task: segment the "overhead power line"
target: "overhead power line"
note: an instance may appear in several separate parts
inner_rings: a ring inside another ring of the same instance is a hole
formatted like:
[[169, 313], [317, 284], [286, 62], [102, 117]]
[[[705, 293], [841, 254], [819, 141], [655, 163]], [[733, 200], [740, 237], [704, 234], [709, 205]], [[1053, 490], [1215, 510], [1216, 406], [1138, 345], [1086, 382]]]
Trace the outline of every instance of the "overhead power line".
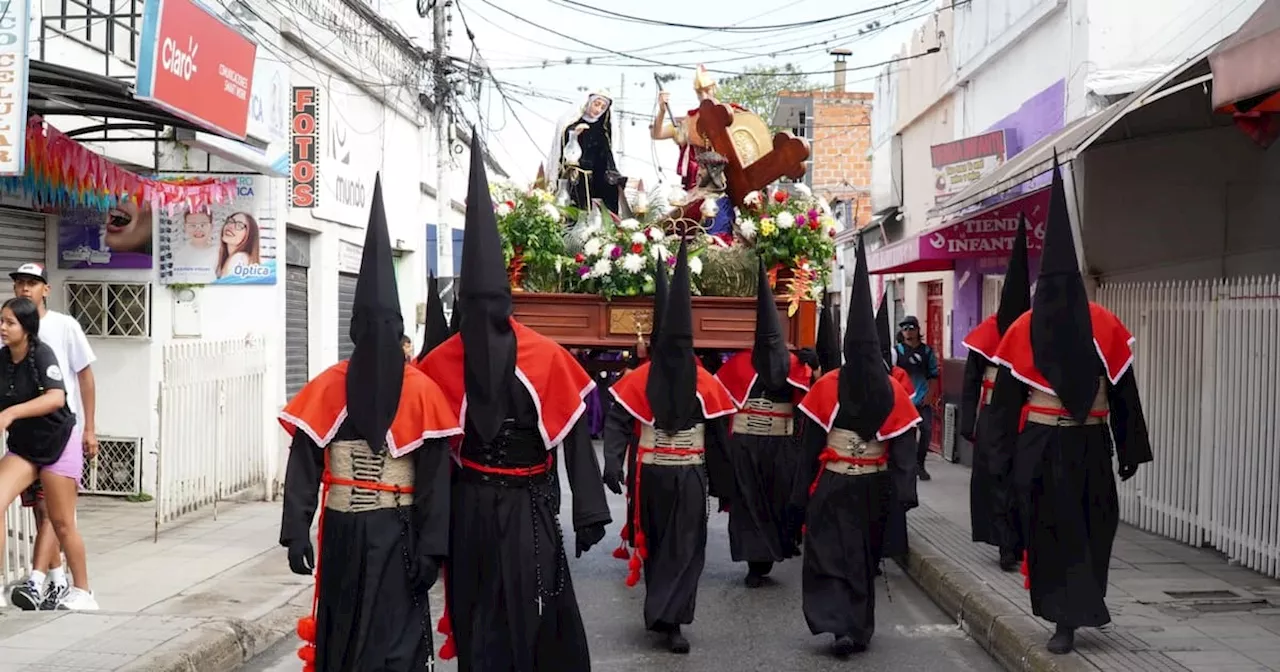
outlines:
[[859, 16], [895, 7], [913, 1], [911, 0], [899, 0], [887, 4], [834, 16], [782, 24], [750, 26], [729, 25], [713, 26], [681, 23], [635, 16], [596, 7], [572, 0], [552, 0], [558, 4], [575, 8], [585, 13], [641, 24], [706, 31], [752, 33], [782, 30], [815, 26]]

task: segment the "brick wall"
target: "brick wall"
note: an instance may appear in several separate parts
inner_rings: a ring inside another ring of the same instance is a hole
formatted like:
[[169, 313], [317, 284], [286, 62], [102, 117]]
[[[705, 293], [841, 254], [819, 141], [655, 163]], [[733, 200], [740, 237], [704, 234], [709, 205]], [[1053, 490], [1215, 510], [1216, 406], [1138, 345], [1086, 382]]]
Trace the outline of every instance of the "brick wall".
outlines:
[[813, 101], [813, 139], [811, 145], [811, 180], [814, 192], [830, 200], [856, 200], [856, 205], [851, 204], [851, 213], [856, 213], [857, 227], [865, 226], [872, 216], [870, 199], [871, 167], [869, 154], [870, 144], [870, 116], [873, 94], [868, 92], [813, 91], [800, 93], [783, 92], [782, 96], [810, 97]]

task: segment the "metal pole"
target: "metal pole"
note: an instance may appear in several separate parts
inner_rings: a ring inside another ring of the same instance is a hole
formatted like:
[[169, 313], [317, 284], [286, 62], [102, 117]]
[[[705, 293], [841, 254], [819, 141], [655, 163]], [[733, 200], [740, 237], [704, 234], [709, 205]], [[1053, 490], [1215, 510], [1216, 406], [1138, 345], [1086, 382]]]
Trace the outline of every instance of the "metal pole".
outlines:
[[449, 186], [451, 145], [450, 141], [452, 126], [449, 110], [448, 51], [448, 8], [453, 4], [450, 0], [436, 2], [433, 18], [433, 58], [434, 88], [433, 124], [436, 137], [436, 189], [437, 211], [437, 277], [450, 278], [455, 274], [452, 262], [452, 230], [448, 223], [451, 212], [451, 199]]
[[[612, 115], [614, 120], [614, 127], [617, 131], [617, 138], [616, 143], [618, 150], [618, 156], [622, 158], [624, 162], [628, 160], [625, 150], [625, 130], [626, 124], [623, 111], [623, 103], [626, 91], [626, 80], [625, 73], [620, 75], [620, 88], [615, 105], [616, 109], [616, 113]], [[620, 161], [618, 167], [619, 172], [625, 175], [630, 174]]]

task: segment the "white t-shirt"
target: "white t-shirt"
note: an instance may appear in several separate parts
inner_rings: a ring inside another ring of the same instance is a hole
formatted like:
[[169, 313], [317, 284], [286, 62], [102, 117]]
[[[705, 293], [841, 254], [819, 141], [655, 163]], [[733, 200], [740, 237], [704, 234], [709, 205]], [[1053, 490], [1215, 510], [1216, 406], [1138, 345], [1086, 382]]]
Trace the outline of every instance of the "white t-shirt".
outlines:
[[96, 358], [79, 323], [71, 316], [48, 309], [40, 322], [39, 339], [54, 351], [61, 369], [68, 373], [64, 377], [67, 398], [71, 409], [75, 413], [78, 428], [83, 429], [85, 421], [79, 387], [78, 374], [93, 363]]

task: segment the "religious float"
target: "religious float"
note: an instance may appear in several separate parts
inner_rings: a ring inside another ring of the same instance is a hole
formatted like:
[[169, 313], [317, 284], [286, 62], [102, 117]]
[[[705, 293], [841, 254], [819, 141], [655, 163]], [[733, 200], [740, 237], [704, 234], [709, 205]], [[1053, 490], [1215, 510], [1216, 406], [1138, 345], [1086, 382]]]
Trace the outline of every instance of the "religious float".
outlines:
[[594, 93], [582, 107], [564, 120], [550, 160], [551, 174], [542, 171], [531, 189], [495, 185], [493, 196], [504, 243], [516, 319], [567, 347], [589, 350], [634, 351], [644, 357], [653, 318], [654, 275], [659, 264], [673, 267], [681, 236], [690, 241], [695, 347], [706, 352], [751, 348], [755, 321], [755, 292], [760, 259], [768, 270], [790, 346], [797, 348], [812, 347], [815, 338], [818, 297], [829, 278], [836, 226], [827, 204], [801, 183], [777, 184], [779, 178], [802, 179], [809, 152], [806, 142], [788, 133], [771, 133], [766, 123], [751, 112], [720, 103], [705, 88], [699, 89], [700, 106], [670, 127], [683, 152], [697, 152], [697, 176], [690, 191], [681, 187], [647, 192], [641, 182], [619, 176], [608, 147], [610, 99]]

